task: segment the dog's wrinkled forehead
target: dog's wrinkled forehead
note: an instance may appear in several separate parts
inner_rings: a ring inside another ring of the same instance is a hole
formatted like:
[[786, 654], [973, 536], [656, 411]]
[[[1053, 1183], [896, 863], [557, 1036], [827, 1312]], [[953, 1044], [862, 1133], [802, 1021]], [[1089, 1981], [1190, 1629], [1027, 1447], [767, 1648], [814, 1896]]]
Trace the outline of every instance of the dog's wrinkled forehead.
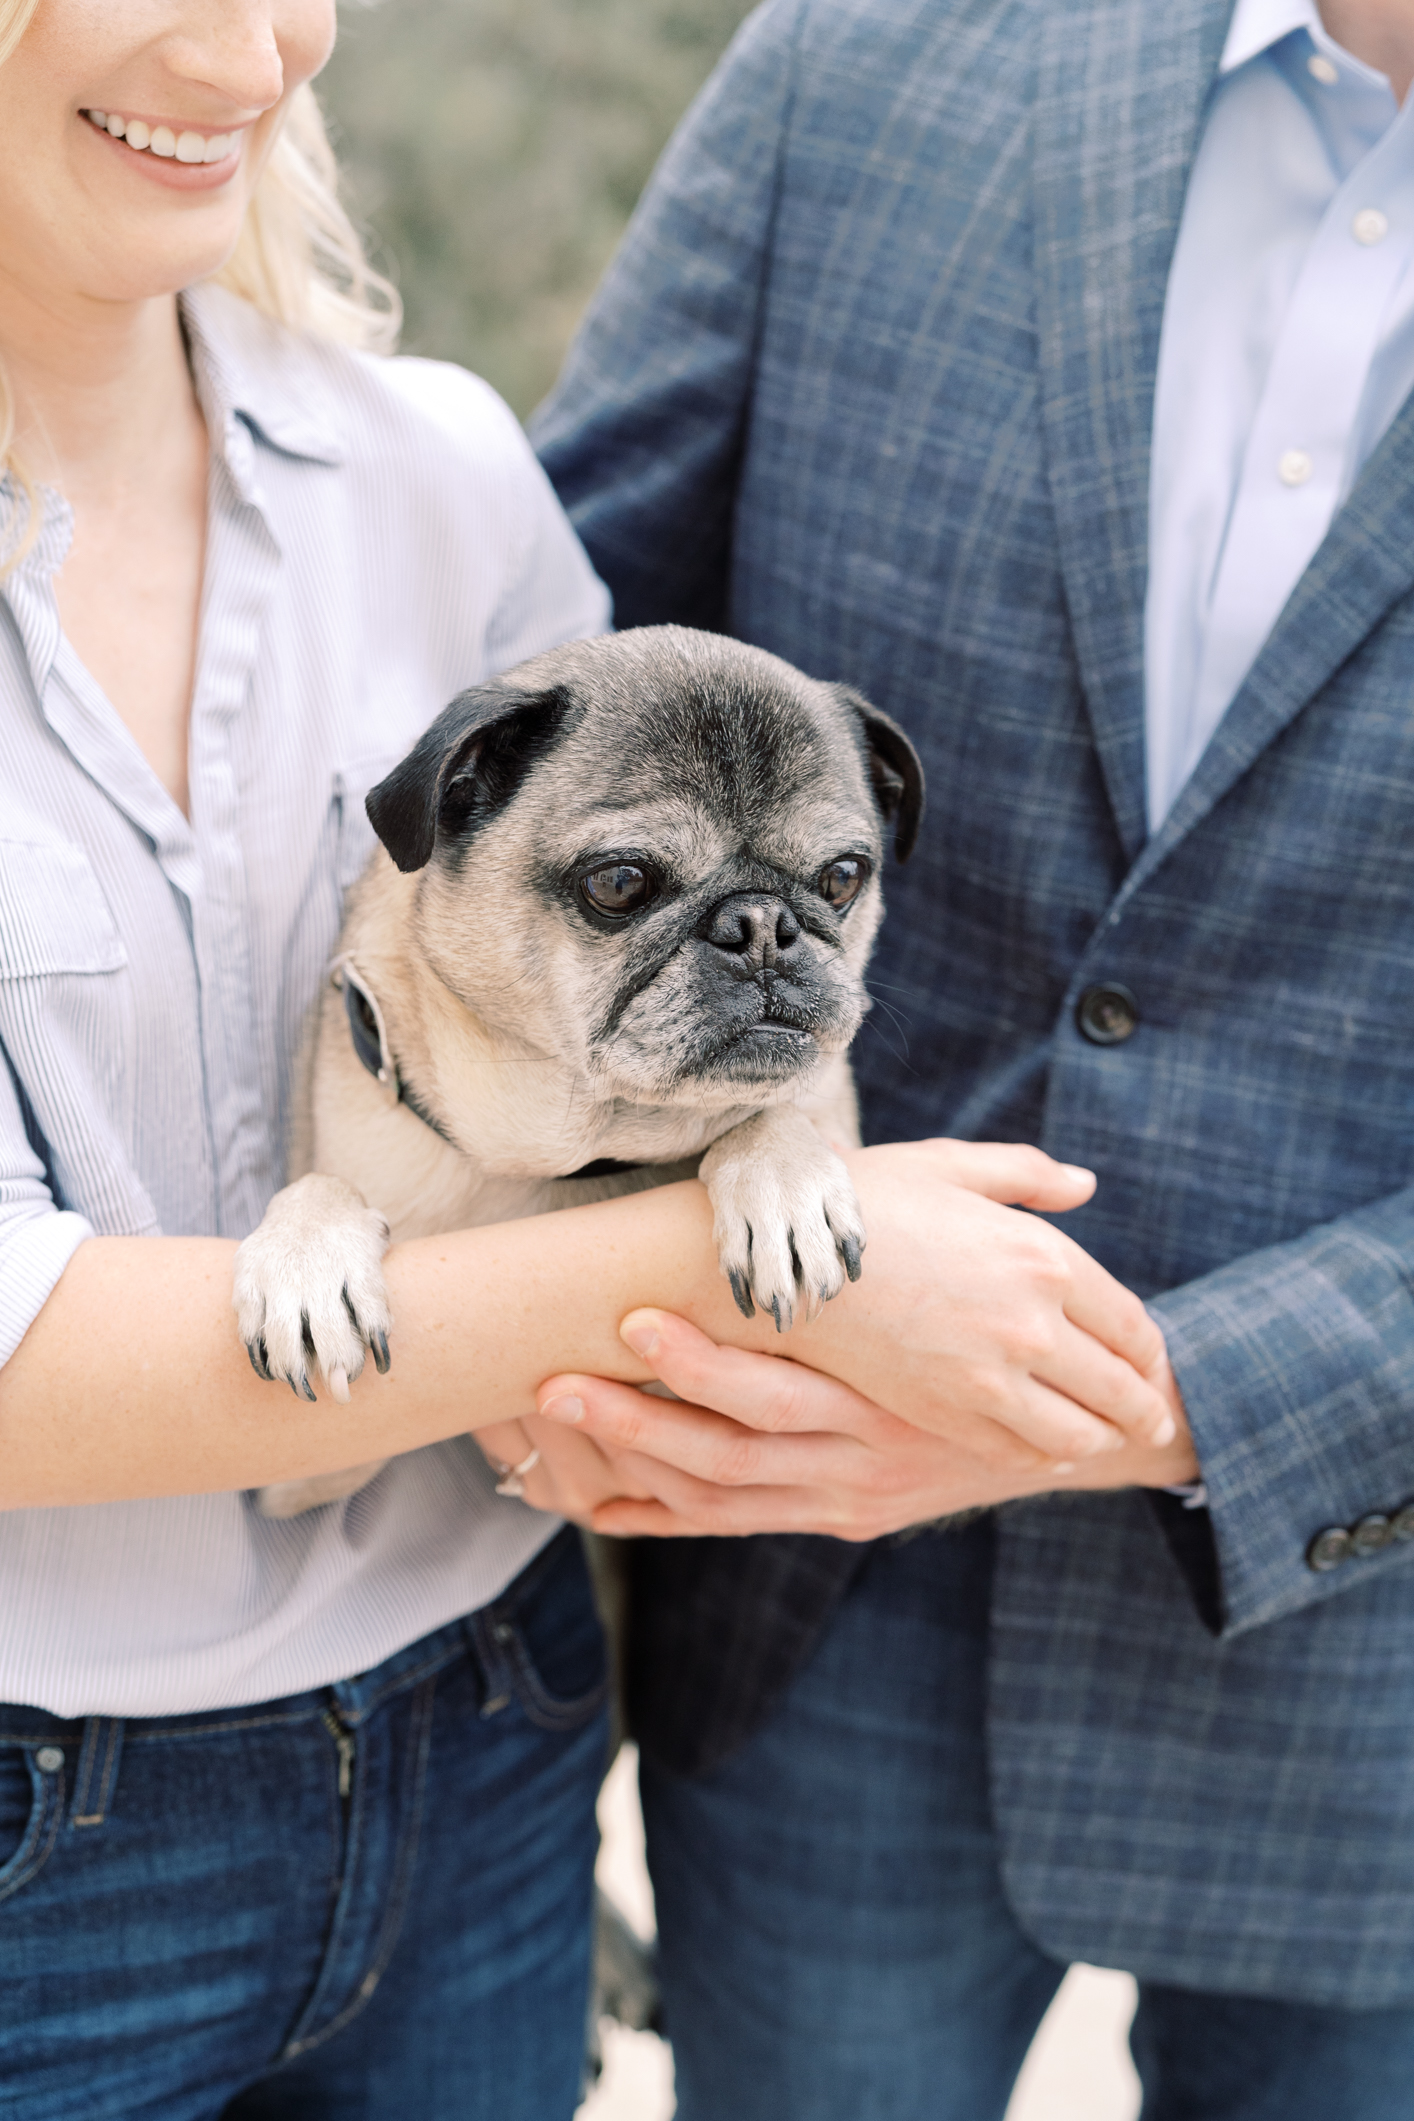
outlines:
[[[633, 655], [618, 655], [580, 677], [560, 743], [542, 764], [540, 796], [551, 802], [573, 790], [574, 826], [632, 841], [636, 831], [704, 842], [729, 847], [776, 853], [787, 864], [817, 855], [822, 838], [879, 840], [879, 833], [862, 756], [847, 713], [829, 692], [769, 657], [724, 642], [694, 653], [658, 636]], [[528, 781], [525, 796], [534, 804], [537, 791]], [[634, 641], [631, 635], [615, 644], [621, 652]]]
[[821, 852], [817, 835], [831, 821], [841, 840], [875, 851], [887, 821], [902, 860], [916, 839], [923, 798], [922, 771], [903, 730], [845, 687], [814, 681], [772, 655], [716, 635], [660, 626], [566, 644], [458, 696], [367, 800], [373, 825], [400, 869], [416, 871], [439, 850], [455, 863], [496, 818], [540, 808], [553, 828], [597, 804], [625, 818], [709, 817], [736, 847], [780, 839], [782, 859]]

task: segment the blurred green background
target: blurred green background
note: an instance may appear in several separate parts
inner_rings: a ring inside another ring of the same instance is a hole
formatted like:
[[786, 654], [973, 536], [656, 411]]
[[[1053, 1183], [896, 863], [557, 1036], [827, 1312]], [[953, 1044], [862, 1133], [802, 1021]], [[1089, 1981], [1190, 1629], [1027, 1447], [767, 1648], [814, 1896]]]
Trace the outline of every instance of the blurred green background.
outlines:
[[404, 350], [454, 359], [485, 375], [524, 417], [550, 387], [569, 337], [671, 129], [745, 15], [752, 0], [379, 0], [373, 4], [342, 4], [338, 45], [318, 88], [347, 177], [347, 197], [356, 218], [371, 233], [374, 259], [398, 283], [405, 305]]

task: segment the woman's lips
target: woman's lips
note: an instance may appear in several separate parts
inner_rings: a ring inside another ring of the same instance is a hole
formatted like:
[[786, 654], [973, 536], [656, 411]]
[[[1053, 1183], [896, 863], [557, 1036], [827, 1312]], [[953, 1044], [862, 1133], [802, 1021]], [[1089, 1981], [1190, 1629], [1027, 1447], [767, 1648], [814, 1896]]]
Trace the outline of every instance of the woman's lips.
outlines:
[[228, 182], [239, 166], [245, 128], [226, 132], [205, 132], [91, 109], [80, 113], [82, 122], [108, 149], [136, 170], [169, 188], [184, 190], [214, 189]]

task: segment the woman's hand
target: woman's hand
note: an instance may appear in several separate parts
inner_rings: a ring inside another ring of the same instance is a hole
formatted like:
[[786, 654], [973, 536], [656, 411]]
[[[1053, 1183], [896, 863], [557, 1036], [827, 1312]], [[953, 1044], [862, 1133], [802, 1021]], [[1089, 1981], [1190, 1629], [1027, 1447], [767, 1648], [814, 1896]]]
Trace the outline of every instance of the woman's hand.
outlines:
[[600, 1449], [589, 1433], [536, 1417], [497, 1424], [475, 1431], [475, 1438], [498, 1477], [518, 1472], [521, 1497], [533, 1507], [591, 1526], [597, 1507], [620, 1498], [652, 1498], [652, 1490], [639, 1484]]
[[640, 1311], [624, 1320], [624, 1337], [678, 1398], [667, 1401], [606, 1379], [564, 1376], [546, 1381], [540, 1392], [541, 1416], [522, 1425], [550, 1460], [560, 1445], [593, 1443], [619, 1493], [591, 1510], [588, 1520], [597, 1531], [619, 1535], [730, 1535], [777, 1531], [814, 1532], [856, 1541], [869, 1540], [920, 1522], [1046, 1490], [1170, 1484], [1195, 1477], [1197, 1469], [1177, 1389], [1161, 1355], [1153, 1377], [1170, 1410], [1176, 1434], [1164, 1449], [1130, 1441], [1080, 1467], [1038, 1463], [1024, 1470], [991, 1467], [960, 1446], [897, 1418], [846, 1385], [788, 1360], [718, 1346], [685, 1321], [666, 1314]]

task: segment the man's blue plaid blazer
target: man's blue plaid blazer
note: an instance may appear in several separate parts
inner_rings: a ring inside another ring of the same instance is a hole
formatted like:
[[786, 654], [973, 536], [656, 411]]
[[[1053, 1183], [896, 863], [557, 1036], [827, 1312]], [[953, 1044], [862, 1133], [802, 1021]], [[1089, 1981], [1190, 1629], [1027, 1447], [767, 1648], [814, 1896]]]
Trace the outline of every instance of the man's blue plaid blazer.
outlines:
[[[1099, 1172], [1099, 1197], [1066, 1226], [1152, 1305], [1169, 1338], [1212, 1503], [1206, 1514], [1143, 1493], [1018, 1507], [1000, 1516], [988, 1706], [991, 1775], [1007, 1885], [1022, 1924], [1048, 1949], [1178, 1984], [1370, 2006], [1414, 2001], [1414, 1545], [1393, 1542], [1319, 1573], [1306, 1560], [1313, 1534], [1406, 1504], [1414, 1477], [1414, 401], [1380, 445], [1166, 824], [1145, 837], [1142, 639], [1150, 426], [1162, 305], [1189, 170], [1226, 28], [1229, 0], [770, 0], [747, 25], [662, 164], [537, 429], [545, 460], [627, 624], [671, 620], [725, 629], [862, 691], [908, 726], [927, 764], [930, 813], [912, 866], [890, 875], [873, 1016], [855, 1051], [869, 1135], [1027, 1138]], [[677, 1766], [707, 1766], [752, 1726], [821, 1628], [859, 1556], [825, 1539], [644, 1547], [636, 1687], [646, 1741]], [[1126, 1044], [1089, 1044], [1075, 1021], [1081, 991], [1114, 980], [1134, 991], [1141, 1024]]]

